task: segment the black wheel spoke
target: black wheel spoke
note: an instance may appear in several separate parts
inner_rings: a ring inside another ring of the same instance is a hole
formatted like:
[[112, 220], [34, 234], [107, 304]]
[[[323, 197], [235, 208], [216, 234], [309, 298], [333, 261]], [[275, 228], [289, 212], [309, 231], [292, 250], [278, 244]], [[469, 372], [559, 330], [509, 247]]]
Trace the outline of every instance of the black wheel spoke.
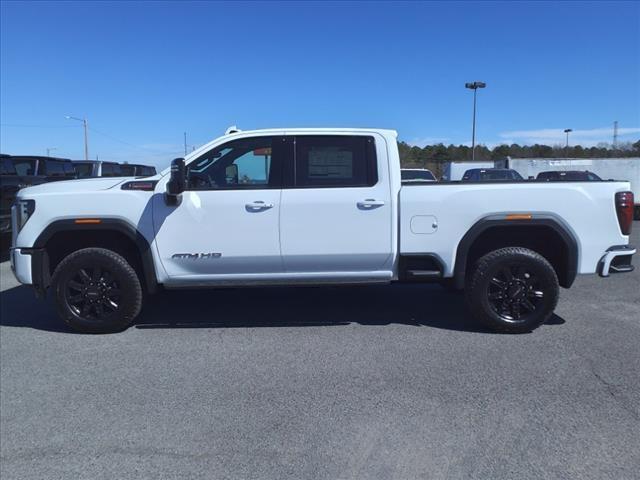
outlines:
[[540, 290], [530, 290], [528, 293], [528, 297], [531, 298], [543, 298], [544, 296], [544, 292]]
[[72, 289], [78, 291], [82, 291], [84, 287], [83, 285], [76, 281], [72, 280], [70, 282], [69, 280], [68, 286]]
[[104, 303], [104, 305], [111, 309], [115, 311], [116, 310], [119, 308], [118, 304], [114, 301], [110, 299], [106, 299], [103, 303]]
[[520, 304], [516, 302], [512, 304], [511, 309], [511, 313], [513, 317], [515, 320], [519, 320], [521, 315], [520, 306]]
[[495, 277], [493, 277], [490, 281], [490, 283], [494, 286], [499, 287], [497, 288], [503, 289], [505, 286], [505, 282]]
[[522, 306], [530, 312], [536, 311], [535, 310], [535, 305], [528, 299], [524, 299], [522, 302]]
[[87, 273], [85, 269], [80, 269], [80, 270], [78, 273], [83, 283], [89, 283], [91, 282], [91, 278], [89, 274]]
[[513, 276], [512, 271], [510, 266], [509, 266], [502, 268], [501, 272], [506, 279], [507, 281], [511, 281], [513, 278]]
[[489, 293], [488, 298], [491, 300], [498, 300], [503, 299], [504, 296], [502, 291], [497, 291], [499, 292], [495, 292]]
[[95, 267], [93, 270], [92, 274], [91, 279], [93, 283], [97, 283], [100, 280], [101, 276], [101, 271], [100, 267]]
[[82, 301], [83, 301], [84, 297], [82, 294], [79, 294], [75, 295], [69, 296], [69, 302], [72, 304], [76, 304]]

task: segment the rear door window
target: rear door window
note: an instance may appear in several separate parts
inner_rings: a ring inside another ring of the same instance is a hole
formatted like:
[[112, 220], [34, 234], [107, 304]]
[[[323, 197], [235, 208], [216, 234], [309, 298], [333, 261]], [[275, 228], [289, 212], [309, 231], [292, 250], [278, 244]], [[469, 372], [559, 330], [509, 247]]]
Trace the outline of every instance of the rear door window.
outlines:
[[113, 163], [103, 163], [102, 166], [102, 177], [111, 177], [122, 176], [121, 170], [120, 169], [120, 165]]
[[294, 186], [300, 188], [329, 187], [364, 187], [376, 185], [378, 179], [377, 172], [377, 162], [374, 137], [369, 136], [323, 135], [296, 136], [295, 145]]
[[78, 178], [85, 178], [92, 177], [93, 175], [93, 164], [87, 163], [77, 163], [73, 165]]
[[124, 164], [120, 166], [121, 173], [125, 176], [135, 176], [136, 174], [136, 167], [133, 165], [128, 164]]
[[60, 176], [64, 176], [65, 174], [64, 166], [64, 162], [48, 160], [45, 160], [44, 165], [44, 169], [43, 174], [47, 176], [51, 176], [55, 177]]

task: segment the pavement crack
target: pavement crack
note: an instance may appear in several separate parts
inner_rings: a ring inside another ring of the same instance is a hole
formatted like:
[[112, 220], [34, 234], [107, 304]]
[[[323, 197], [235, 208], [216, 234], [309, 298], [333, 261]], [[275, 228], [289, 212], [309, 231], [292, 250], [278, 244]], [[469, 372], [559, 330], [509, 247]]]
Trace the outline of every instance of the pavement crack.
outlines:
[[626, 402], [626, 398], [620, 396], [617, 392], [617, 386], [611, 383], [601, 376], [589, 361], [589, 369], [592, 374], [605, 388], [609, 394], [618, 405], [630, 414], [636, 421], [640, 421], [640, 414], [630, 405]]

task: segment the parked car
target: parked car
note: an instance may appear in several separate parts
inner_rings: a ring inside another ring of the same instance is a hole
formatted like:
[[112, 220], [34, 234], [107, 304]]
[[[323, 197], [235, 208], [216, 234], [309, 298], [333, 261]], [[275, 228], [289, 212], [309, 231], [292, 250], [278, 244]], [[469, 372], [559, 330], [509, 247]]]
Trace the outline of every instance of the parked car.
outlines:
[[494, 168], [503, 165], [498, 165], [493, 161], [472, 161], [474, 162], [466, 161], [450, 161], [445, 164], [443, 173], [441, 177], [442, 181], [460, 181], [467, 170], [475, 168], [486, 169]]
[[41, 185], [20, 190], [11, 218], [17, 227], [10, 252], [11, 265], [19, 283], [32, 285], [41, 297], [50, 287], [59, 315], [70, 327], [83, 332], [106, 332], [124, 329], [137, 317], [146, 294], [173, 288], [319, 284], [365, 284], [399, 282], [441, 282], [464, 291], [470, 314], [489, 328], [509, 332], [529, 332], [552, 316], [559, 297], [559, 287], [571, 287], [577, 274], [599, 273], [602, 277], [631, 271], [634, 248], [628, 245], [632, 223], [633, 195], [626, 181], [587, 182], [579, 189], [561, 182], [455, 182], [402, 186], [396, 131], [377, 129], [273, 129], [230, 133], [171, 163], [171, 168], [146, 179], [108, 178]]
[[602, 179], [597, 175], [588, 171], [545, 171], [538, 174], [536, 178], [537, 180], [556, 181], [601, 181]]
[[152, 176], [157, 173], [155, 167], [138, 164], [120, 164], [121, 170], [124, 176], [136, 176], [143, 177]]
[[78, 177], [79, 178], [111, 177], [118, 177], [125, 176], [121, 170], [121, 165], [115, 162], [99, 161], [73, 161], [73, 164]]
[[50, 157], [26, 156], [14, 156], [3, 154], [0, 158], [0, 233], [9, 233], [11, 229], [10, 211], [17, 194], [18, 190], [25, 187], [58, 180], [63, 180], [75, 178], [75, 173], [71, 164], [70, 160]]
[[418, 182], [416, 183], [425, 182], [435, 182], [437, 181], [435, 177], [431, 171], [427, 169], [401, 169], [401, 176], [402, 182]]
[[470, 181], [468, 182], [477, 181], [512, 181], [523, 180], [522, 176], [517, 171], [510, 169], [488, 168], [487, 169], [481, 168], [474, 168], [466, 171], [462, 177], [462, 181]]

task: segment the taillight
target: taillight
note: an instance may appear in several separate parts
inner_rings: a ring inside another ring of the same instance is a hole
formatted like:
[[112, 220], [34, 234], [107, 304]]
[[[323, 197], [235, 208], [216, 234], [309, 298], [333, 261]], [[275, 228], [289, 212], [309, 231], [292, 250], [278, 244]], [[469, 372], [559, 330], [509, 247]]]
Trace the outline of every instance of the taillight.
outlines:
[[632, 192], [626, 191], [628, 192], [619, 192], [615, 194], [615, 199], [616, 211], [621, 231], [623, 235], [630, 235], [633, 221], [634, 197]]

